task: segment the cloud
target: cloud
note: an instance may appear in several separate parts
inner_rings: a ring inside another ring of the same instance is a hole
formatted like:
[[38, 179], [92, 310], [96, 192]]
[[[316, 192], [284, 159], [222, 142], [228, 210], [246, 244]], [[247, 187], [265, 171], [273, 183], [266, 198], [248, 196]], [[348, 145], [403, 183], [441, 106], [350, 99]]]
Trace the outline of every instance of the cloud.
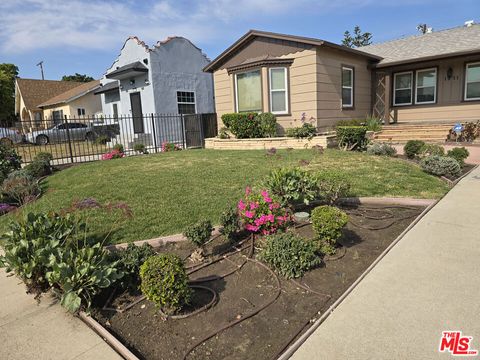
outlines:
[[25, 0], [21, 2], [14, 0], [0, 0], [0, 9], [2, 19], [0, 26], [0, 52], [7, 54], [22, 54], [42, 49], [108, 50], [119, 47], [127, 36], [136, 35], [148, 43], [152, 44], [171, 35], [179, 35], [187, 37], [195, 43], [212, 43], [225, 36], [229, 36], [240, 26], [253, 22], [257, 19], [268, 19], [275, 16], [286, 15], [293, 11], [298, 14], [324, 13], [342, 7], [362, 7], [386, 3], [379, 0], [215, 0], [147, 0], [143, 1], [127, 0], [120, 2], [112, 0]]

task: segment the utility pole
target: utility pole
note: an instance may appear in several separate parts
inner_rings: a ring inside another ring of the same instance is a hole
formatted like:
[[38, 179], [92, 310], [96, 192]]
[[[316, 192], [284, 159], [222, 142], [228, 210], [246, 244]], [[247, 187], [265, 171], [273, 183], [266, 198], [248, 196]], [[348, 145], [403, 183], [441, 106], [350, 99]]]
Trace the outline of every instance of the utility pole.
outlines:
[[41, 70], [42, 80], [44, 80], [44, 75], [43, 64], [43, 60], [39, 62], [36, 66], [39, 66]]

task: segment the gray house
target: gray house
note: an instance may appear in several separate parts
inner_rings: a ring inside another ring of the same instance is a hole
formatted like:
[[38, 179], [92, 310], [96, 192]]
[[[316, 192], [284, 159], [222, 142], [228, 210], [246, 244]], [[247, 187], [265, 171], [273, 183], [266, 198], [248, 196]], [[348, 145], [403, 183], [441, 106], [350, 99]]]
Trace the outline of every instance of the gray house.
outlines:
[[[172, 137], [177, 132], [178, 122], [170, 124], [160, 123], [167, 121], [175, 121], [178, 117], [167, 118], [158, 116], [153, 119], [149, 114], [190, 114], [215, 113], [212, 75], [201, 71], [210, 61], [199, 48], [183, 37], [171, 37], [150, 47], [136, 37], [129, 37], [122, 48], [118, 57], [106, 72], [101, 80], [102, 86], [95, 93], [101, 97], [102, 109], [105, 118], [119, 123], [121, 136], [129, 135], [146, 145], [151, 145], [154, 132], [157, 138], [157, 144], [165, 140], [172, 141]], [[153, 125], [157, 129], [166, 129], [163, 131], [153, 131]]]

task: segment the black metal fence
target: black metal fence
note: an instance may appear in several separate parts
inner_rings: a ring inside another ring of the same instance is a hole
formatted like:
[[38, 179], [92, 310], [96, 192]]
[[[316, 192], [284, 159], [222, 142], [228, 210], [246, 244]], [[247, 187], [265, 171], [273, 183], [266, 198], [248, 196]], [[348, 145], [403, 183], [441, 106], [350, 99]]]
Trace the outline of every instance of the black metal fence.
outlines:
[[184, 149], [203, 147], [205, 138], [217, 136], [217, 125], [216, 114], [212, 114], [146, 114], [140, 117], [126, 116], [110, 117], [100, 116], [92, 117], [86, 116], [49, 119], [23, 120], [16, 122], [12, 128], [0, 128], [0, 142], [14, 146], [25, 164], [31, 162], [39, 152], [47, 152], [52, 154], [55, 164], [78, 163], [102, 159], [102, 155], [112, 151], [116, 144], [122, 144], [126, 156], [139, 154], [142, 149], [150, 153], [161, 152], [164, 144], [169, 143]]

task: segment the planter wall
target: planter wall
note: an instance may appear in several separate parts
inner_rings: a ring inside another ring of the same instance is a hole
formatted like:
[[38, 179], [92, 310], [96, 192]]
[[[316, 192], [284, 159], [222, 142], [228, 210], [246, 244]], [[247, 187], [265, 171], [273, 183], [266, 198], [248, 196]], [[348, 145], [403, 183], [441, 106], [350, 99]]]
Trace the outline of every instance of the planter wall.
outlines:
[[301, 149], [310, 148], [314, 146], [321, 146], [325, 148], [336, 146], [336, 136], [332, 134], [330, 135], [324, 135], [316, 136], [309, 140], [307, 139], [300, 139], [284, 137], [249, 139], [223, 139], [213, 138], [205, 139], [205, 148], [209, 149], [226, 150], [260, 150], [273, 148], [280, 149], [288, 149], [286, 148]]

